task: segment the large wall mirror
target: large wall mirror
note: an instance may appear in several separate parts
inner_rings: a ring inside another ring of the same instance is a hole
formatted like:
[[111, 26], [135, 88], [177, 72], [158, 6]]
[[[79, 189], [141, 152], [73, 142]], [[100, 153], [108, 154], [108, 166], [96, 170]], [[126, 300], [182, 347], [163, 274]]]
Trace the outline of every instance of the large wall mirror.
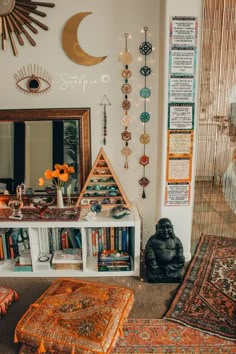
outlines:
[[0, 188], [6, 185], [9, 192], [15, 194], [16, 186], [24, 182], [26, 188], [31, 189], [35, 192], [40, 192], [40, 188], [38, 185], [38, 178], [41, 177], [46, 169], [52, 169], [55, 163], [61, 164], [66, 163], [75, 168], [75, 172], [71, 177], [72, 193], [78, 195], [91, 169], [90, 116], [90, 110], [87, 108], [51, 108], [49, 109], [28, 109], [6, 110], [0, 110], [0, 159], [1, 163], [0, 176]]

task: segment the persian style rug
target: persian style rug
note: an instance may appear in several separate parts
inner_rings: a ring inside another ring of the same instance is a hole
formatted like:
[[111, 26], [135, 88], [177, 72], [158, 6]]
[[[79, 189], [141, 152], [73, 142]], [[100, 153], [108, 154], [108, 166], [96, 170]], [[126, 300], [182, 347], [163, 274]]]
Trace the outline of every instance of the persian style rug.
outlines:
[[[112, 354], [127, 353], [155, 353], [162, 354], [179, 353], [194, 354], [198, 353], [205, 354], [227, 353], [232, 354], [236, 353], [236, 345], [233, 341], [225, 340], [179, 324], [160, 319], [128, 319], [124, 324], [123, 335], [119, 340], [115, 348], [113, 349]], [[23, 344], [20, 351], [20, 354], [36, 354], [37, 350], [27, 345]], [[59, 354], [57, 351], [53, 354]]]
[[181, 323], [190, 327], [227, 339], [236, 341], [236, 244], [236, 239], [209, 235], [202, 235], [196, 251], [184, 278], [170, 307], [165, 316], [165, 319]]

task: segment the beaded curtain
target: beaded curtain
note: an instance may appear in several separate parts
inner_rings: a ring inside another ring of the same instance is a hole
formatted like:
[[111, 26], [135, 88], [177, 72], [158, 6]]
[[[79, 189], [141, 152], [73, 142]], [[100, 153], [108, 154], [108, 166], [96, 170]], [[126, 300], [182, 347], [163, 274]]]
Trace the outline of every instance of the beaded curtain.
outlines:
[[[234, 208], [227, 198], [224, 191], [224, 174], [229, 165], [232, 160], [233, 152], [236, 147], [236, 127], [233, 125], [230, 117], [231, 113], [231, 103], [236, 101], [236, 73], [235, 69], [236, 47], [236, 0], [205, 0], [203, 5], [202, 42], [200, 77], [198, 143], [196, 163], [197, 165], [195, 189], [192, 237], [192, 243], [196, 244], [200, 237], [201, 233], [207, 233], [231, 237], [236, 237], [236, 217]], [[230, 182], [230, 190], [233, 191], [233, 184], [236, 180]], [[236, 204], [236, 191], [234, 196]], [[213, 172], [209, 172], [212, 168]]]

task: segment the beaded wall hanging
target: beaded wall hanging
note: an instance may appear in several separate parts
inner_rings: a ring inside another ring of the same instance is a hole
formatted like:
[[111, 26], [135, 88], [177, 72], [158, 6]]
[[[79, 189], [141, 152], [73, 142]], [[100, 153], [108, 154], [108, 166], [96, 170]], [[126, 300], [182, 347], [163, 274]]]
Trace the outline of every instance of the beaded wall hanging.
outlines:
[[126, 33], [124, 34], [125, 40], [125, 51], [120, 54], [120, 60], [124, 66], [124, 68], [122, 71], [123, 84], [121, 88], [121, 90], [124, 95], [124, 99], [122, 102], [122, 107], [124, 111], [124, 115], [122, 119], [122, 124], [124, 127], [124, 131], [121, 133], [121, 137], [125, 144], [124, 148], [120, 151], [125, 158], [125, 163], [124, 168], [128, 170], [128, 158], [132, 151], [129, 146], [129, 142], [131, 139], [131, 132], [128, 131], [128, 128], [132, 120], [128, 112], [131, 107], [131, 103], [129, 99], [128, 100], [130, 92], [131, 94], [132, 89], [131, 84], [130, 86], [129, 80], [132, 74], [129, 68], [129, 66], [132, 62], [132, 55], [129, 53], [127, 45], [128, 34]]
[[150, 182], [145, 175], [146, 171], [145, 169], [149, 162], [149, 158], [146, 154], [146, 146], [150, 141], [150, 135], [146, 132], [147, 124], [150, 119], [150, 114], [147, 110], [147, 100], [151, 95], [151, 90], [147, 86], [147, 77], [151, 74], [151, 70], [149, 66], [147, 66], [147, 57], [152, 51], [152, 45], [147, 40], [147, 34], [148, 28], [144, 26], [145, 40], [139, 47], [139, 51], [144, 57], [144, 65], [140, 68], [140, 73], [144, 78], [144, 87], [140, 91], [140, 96], [143, 100], [144, 106], [143, 112], [140, 115], [140, 119], [143, 125], [143, 132], [140, 136], [139, 140], [143, 146], [143, 154], [139, 160], [139, 164], [143, 166], [143, 177], [139, 180], [139, 184], [143, 187], [142, 198], [146, 198], [145, 188]]
[[104, 95], [100, 104], [102, 107], [103, 105], [103, 145], [106, 145], [107, 139], [107, 112], [106, 107], [107, 105], [111, 105], [110, 101], [109, 100], [106, 95]]

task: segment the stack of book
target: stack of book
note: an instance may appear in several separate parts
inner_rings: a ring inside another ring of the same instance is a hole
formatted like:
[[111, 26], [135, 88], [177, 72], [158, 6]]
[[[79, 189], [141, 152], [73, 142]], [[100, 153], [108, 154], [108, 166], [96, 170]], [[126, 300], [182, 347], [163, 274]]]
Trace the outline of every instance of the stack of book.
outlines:
[[120, 251], [113, 250], [111, 251], [105, 251], [99, 252], [98, 257], [98, 271], [131, 271], [131, 258], [128, 252], [124, 251]]
[[52, 261], [52, 268], [56, 270], [73, 269], [77, 270], [81, 270], [82, 268], [82, 249], [80, 248], [66, 248], [62, 250], [56, 250], [54, 253]]
[[30, 249], [23, 249], [21, 254], [18, 258], [17, 262], [16, 262], [14, 267], [14, 271], [32, 271], [32, 265]]

